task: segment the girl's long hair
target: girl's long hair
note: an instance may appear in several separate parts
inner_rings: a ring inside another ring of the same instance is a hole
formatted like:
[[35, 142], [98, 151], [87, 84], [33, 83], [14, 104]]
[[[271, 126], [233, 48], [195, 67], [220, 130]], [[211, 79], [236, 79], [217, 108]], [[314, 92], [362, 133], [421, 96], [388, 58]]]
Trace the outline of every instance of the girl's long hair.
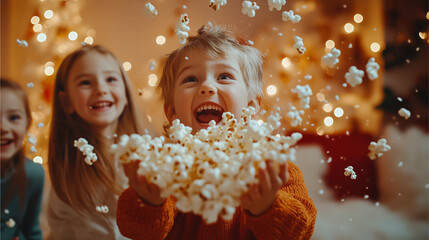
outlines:
[[[70, 70], [74, 63], [82, 56], [91, 52], [96, 52], [106, 56], [112, 57], [117, 63], [120, 69], [125, 88], [128, 103], [125, 107], [123, 112], [118, 119], [118, 127], [116, 133], [119, 137], [124, 134], [138, 133], [142, 134], [147, 123], [146, 118], [137, 107], [135, 97], [132, 90], [130, 81], [117, 58], [109, 51], [101, 46], [92, 46], [86, 45], [67, 56], [62, 62], [58, 70], [55, 81], [53, 101], [53, 107], [49, 143], [48, 161], [49, 171], [53, 189], [60, 199], [71, 206], [78, 212], [82, 210], [95, 211], [95, 206], [104, 205], [103, 202], [106, 196], [106, 191], [113, 194], [118, 194], [123, 190], [123, 186], [118, 179], [118, 163], [115, 163], [111, 154], [110, 149], [104, 137], [93, 131], [89, 125], [75, 113], [71, 114], [67, 113], [67, 106], [61, 103], [60, 92], [66, 92], [66, 88]], [[86, 138], [90, 144], [94, 146], [94, 151], [97, 155], [98, 159], [94, 164], [90, 166], [85, 163], [83, 154], [74, 145], [74, 141], [80, 138]]]
[[[18, 193], [20, 208], [23, 209], [25, 201], [26, 188], [27, 184], [27, 180], [25, 170], [25, 163], [26, 159], [24, 153], [24, 148], [22, 145], [21, 148], [12, 158], [9, 164], [10, 169], [15, 169], [15, 173], [12, 177], [12, 184], [9, 188], [5, 198], [1, 205], [1, 209], [3, 213], [3, 211], [14, 194]], [[27, 119], [26, 130], [31, 126], [32, 118], [29, 106], [28, 98], [26, 93], [23, 89], [18, 83], [4, 79], [0, 79], [0, 83], [1, 89], [9, 89], [21, 97], [25, 107], [25, 112]]]

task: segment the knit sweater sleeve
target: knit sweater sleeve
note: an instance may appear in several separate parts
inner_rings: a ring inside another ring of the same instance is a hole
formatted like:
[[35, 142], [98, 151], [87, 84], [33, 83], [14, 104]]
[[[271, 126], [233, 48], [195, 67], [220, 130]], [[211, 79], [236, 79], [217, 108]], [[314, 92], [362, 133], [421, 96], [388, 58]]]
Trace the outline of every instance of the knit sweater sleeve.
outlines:
[[288, 161], [289, 180], [287, 184], [280, 190], [272, 206], [267, 212], [260, 216], [252, 216], [247, 213], [245, 221], [249, 229], [253, 232], [257, 239], [310, 239], [313, 233], [317, 211], [308, 193], [304, 183], [303, 175], [297, 166], [289, 162]]
[[167, 198], [165, 202], [162, 206], [152, 206], [144, 203], [132, 188], [128, 188], [120, 195], [117, 205], [117, 222], [120, 232], [125, 236], [132, 239], [165, 239], [168, 234], [171, 230], [174, 224], [174, 220], [176, 213], [174, 201], [170, 198]]

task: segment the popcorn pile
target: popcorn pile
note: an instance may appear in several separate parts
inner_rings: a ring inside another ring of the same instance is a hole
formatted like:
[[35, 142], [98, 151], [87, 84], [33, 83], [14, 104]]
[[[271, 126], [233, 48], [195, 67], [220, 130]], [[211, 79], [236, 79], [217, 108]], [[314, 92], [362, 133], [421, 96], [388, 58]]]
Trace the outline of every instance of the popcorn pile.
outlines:
[[240, 203], [240, 196], [247, 191], [250, 185], [258, 182], [257, 175], [257, 169], [264, 164], [266, 159], [270, 159], [280, 164], [284, 163], [288, 160], [295, 161], [295, 149], [291, 147], [303, 136], [299, 133], [294, 133], [289, 137], [275, 135], [271, 133], [280, 126], [280, 114], [269, 115], [267, 122], [260, 124], [252, 118], [256, 111], [253, 107], [242, 109], [242, 115], [240, 120], [235, 119], [231, 113], [227, 112], [223, 113], [222, 124], [216, 125], [215, 121], [210, 121], [208, 129], [202, 129], [194, 135], [191, 134], [192, 128], [183, 125], [178, 119], [174, 120], [170, 129], [169, 142], [163, 136], [154, 138], [148, 135], [125, 135], [121, 136], [119, 143], [111, 146], [114, 157], [124, 163], [140, 160], [138, 174], [144, 175], [149, 181], [157, 185], [161, 190], [161, 197], [173, 196], [176, 200], [176, 207], [183, 212], [192, 212], [201, 216], [208, 224], [216, 222], [219, 215], [225, 220], [231, 220], [236, 208]]
[[260, 9], [256, 2], [247, 1], [243, 1], [242, 4], [242, 13], [250, 17], [255, 17], [255, 11]]
[[378, 71], [380, 67], [378, 63], [376, 63], [374, 58], [370, 58], [367, 63], [366, 66], [366, 71], [369, 79], [372, 80], [376, 80], [374, 79], [378, 78]]
[[306, 50], [305, 46], [304, 48], [304, 42], [303, 44], [302, 38], [298, 37], [300, 36], [296, 36], [294, 37], [295, 43], [293, 46], [293, 48], [295, 48], [298, 52], [300, 54], [304, 54]]
[[346, 168], [345, 169], [344, 175], [346, 176], [350, 176], [351, 179], [355, 180], [357, 177], [356, 173], [354, 171], [352, 166], [349, 166]]
[[334, 48], [332, 48], [330, 53], [328, 53], [322, 57], [321, 63], [323, 68], [328, 68], [326, 67], [332, 68], [337, 64], [339, 63], [339, 59], [337, 58], [341, 55], [341, 51], [338, 49]]
[[290, 21], [294, 24], [297, 23], [301, 20], [301, 16], [299, 15], [294, 15], [294, 14], [293, 10], [289, 10], [291, 11], [284, 11], [282, 14], [282, 21], [287, 22], [285, 21]]
[[189, 18], [187, 14], [186, 13], [181, 15], [180, 19], [176, 25], [175, 31], [177, 36], [179, 40], [179, 43], [184, 44], [186, 43], [186, 40], [189, 35], [188, 32], [190, 31], [190, 27], [186, 25], [190, 24], [189, 23]]
[[291, 106], [289, 111], [287, 115], [291, 120], [291, 126], [294, 127], [298, 125], [301, 125], [302, 119], [300, 115], [302, 115], [304, 114], [304, 110], [299, 110], [299, 111], [293, 106]]
[[296, 88], [290, 90], [294, 93], [297, 93], [299, 98], [300, 98], [300, 103], [302, 108], [307, 109], [311, 107], [309, 105], [310, 101], [310, 97], [313, 93], [312, 94], [312, 90], [308, 84], [304, 85], [306, 86], [297, 85]]
[[358, 69], [354, 66], [352, 66], [349, 68], [349, 72], [346, 73], [345, 76], [347, 83], [351, 85], [353, 87], [362, 83], [362, 78], [364, 75], [364, 71]]
[[411, 112], [408, 110], [404, 108], [401, 108], [398, 112], [398, 113], [400, 116], [406, 118], [404, 119], [408, 119], [411, 115]]
[[222, 6], [226, 5], [227, 1], [228, 0], [210, 0], [209, 7], [213, 8], [215, 11], [219, 10], [220, 6]]
[[286, 0], [268, 0], [269, 11], [270, 10], [271, 12], [274, 8], [279, 11], [280, 11], [283, 5], [284, 6], [286, 4]]
[[94, 148], [92, 145], [88, 144], [88, 141], [84, 138], [79, 138], [79, 139], [74, 141], [74, 146], [76, 147], [86, 156], [85, 159], [86, 164], [91, 165], [98, 159], [96, 154], [92, 152]]
[[149, 2], [145, 4], [145, 9], [144, 11], [145, 15], [149, 16], [150, 17], [154, 17], [158, 15], [158, 12], [154, 6]]
[[371, 142], [368, 148], [370, 151], [370, 153], [368, 155], [371, 160], [375, 160], [377, 157], [381, 157], [385, 151], [386, 152], [389, 151], [391, 148], [387, 143], [386, 139], [382, 138], [383, 139], [379, 139], [377, 143], [375, 142]]

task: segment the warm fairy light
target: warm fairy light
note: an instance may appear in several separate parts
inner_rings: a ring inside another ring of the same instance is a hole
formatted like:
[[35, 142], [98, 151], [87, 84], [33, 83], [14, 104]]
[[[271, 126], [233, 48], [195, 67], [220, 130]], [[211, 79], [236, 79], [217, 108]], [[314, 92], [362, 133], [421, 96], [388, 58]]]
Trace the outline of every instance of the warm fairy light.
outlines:
[[33, 31], [36, 32], [40, 32], [42, 29], [42, 25], [40, 24], [35, 24], [33, 27]]
[[156, 42], [158, 45], [162, 45], [165, 44], [166, 40], [166, 38], [164, 36], [160, 35], [158, 37], [157, 35]]
[[286, 57], [282, 59], [282, 66], [286, 69], [290, 69], [292, 67], [292, 63], [290, 59], [287, 57]]
[[158, 79], [158, 78], [156, 74], [149, 74], [148, 77], [148, 85], [152, 87], [155, 87], [157, 85]]
[[45, 68], [44, 72], [46, 76], [50, 76], [54, 74], [54, 68], [53, 66], [49, 66]]
[[429, 21], [429, 10], [426, 15], [426, 17]]
[[353, 24], [349, 23], [346, 23], [344, 26], [344, 31], [345, 29], [346, 33], [350, 33], [354, 31], [354, 27]]
[[421, 39], [426, 39], [427, 37], [427, 33], [425, 32], [419, 32], [419, 35]]
[[132, 67], [132, 64], [129, 62], [124, 62], [123, 65], [123, 67], [125, 71], [129, 71]]
[[146, 116], [149, 122], [152, 122], [152, 120], [151, 116], [147, 115]]
[[324, 120], [324, 124], [329, 127], [333, 125], [334, 121], [332, 117], [328, 116], [329, 117], [325, 117]]
[[47, 38], [46, 34], [44, 33], [39, 33], [37, 36], [37, 40], [40, 42], [44, 42]]
[[68, 34], [68, 38], [72, 41], [76, 40], [78, 37], [78, 36], [77, 32], [73, 31], [72, 31]]
[[33, 161], [34, 163], [43, 164], [43, 158], [39, 156], [37, 156], [33, 158]]
[[44, 13], [44, 17], [47, 19], [51, 19], [53, 16], [54, 12], [51, 10], [46, 10]]
[[93, 38], [89, 36], [85, 38], [84, 42], [90, 45], [92, 45], [94, 40], [93, 39]]
[[354, 17], [354, 21], [357, 23], [361, 23], [363, 20], [363, 16], [360, 14], [355, 14]]
[[53, 67], [54, 65], [55, 64], [51, 61], [49, 61], [45, 63], [45, 68], [50, 66]]
[[377, 43], [375, 42], [371, 44], [370, 47], [371, 51], [374, 52], [378, 52], [380, 49], [380, 45]]
[[327, 103], [323, 105], [322, 109], [326, 112], [331, 112], [333, 108], [333, 106], [329, 103]]
[[325, 100], [325, 97], [323, 93], [317, 93], [316, 96], [317, 100], [321, 102]]
[[40, 19], [38, 16], [33, 16], [30, 21], [32, 21], [30, 22], [34, 25], [39, 23]]
[[338, 118], [343, 116], [344, 112], [342, 108], [338, 107], [336, 109], [335, 107], [334, 114], [337, 118], [338, 116]]
[[329, 49], [331, 49], [335, 47], [335, 42], [332, 40], [327, 40], [325, 43], [325, 47]]
[[268, 95], [275, 95], [277, 91], [277, 90], [276, 86], [272, 85], [270, 85], [268, 86], [266, 92], [267, 90]]
[[320, 136], [324, 134], [323, 128], [319, 126], [318, 128], [317, 126], [316, 133]]

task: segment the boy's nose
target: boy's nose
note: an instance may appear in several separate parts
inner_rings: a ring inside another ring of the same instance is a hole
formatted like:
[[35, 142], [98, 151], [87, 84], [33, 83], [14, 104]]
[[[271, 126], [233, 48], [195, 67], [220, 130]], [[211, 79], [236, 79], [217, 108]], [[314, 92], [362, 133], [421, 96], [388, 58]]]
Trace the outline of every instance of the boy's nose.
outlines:
[[205, 83], [204, 82], [200, 88], [200, 94], [205, 95], [205, 94], [212, 95], [216, 93], [216, 88], [210, 84]]

